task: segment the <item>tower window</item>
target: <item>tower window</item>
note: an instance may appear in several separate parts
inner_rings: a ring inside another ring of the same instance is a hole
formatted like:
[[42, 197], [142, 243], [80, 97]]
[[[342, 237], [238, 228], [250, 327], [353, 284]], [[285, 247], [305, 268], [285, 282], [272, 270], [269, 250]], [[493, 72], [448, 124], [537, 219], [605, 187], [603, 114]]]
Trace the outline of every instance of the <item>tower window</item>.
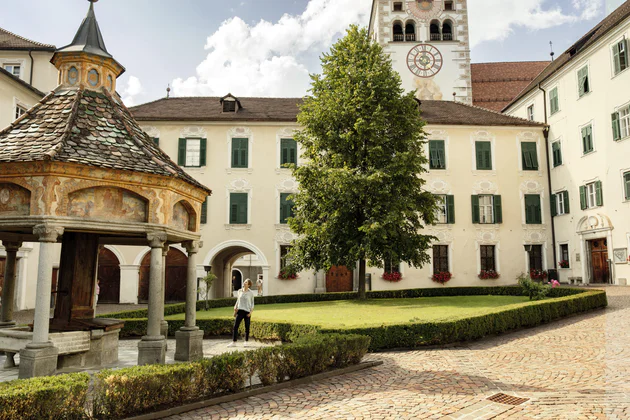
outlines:
[[445, 1], [445, 10], [447, 11], [451, 11], [455, 10], [454, 7], [454, 2], [452, 1]]
[[431, 22], [430, 27], [430, 40], [433, 41], [437, 41], [441, 40], [440, 25], [438, 21], [435, 20]]
[[415, 25], [413, 22], [409, 22], [406, 24], [405, 31], [405, 40], [408, 42], [414, 42], [416, 39], [415, 29]]
[[393, 11], [398, 12], [403, 11], [403, 3], [401, 2], [394, 2], [393, 5]]
[[404, 37], [405, 37], [403, 30], [402, 24], [400, 23], [395, 23], [393, 26], [393, 40], [396, 42], [400, 42], [404, 41]]
[[448, 20], [444, 22], [442, 32], [442, 37], [444, 41], [451, 41], [454, 39], [453, 34], [453, 26], [451, 21]]

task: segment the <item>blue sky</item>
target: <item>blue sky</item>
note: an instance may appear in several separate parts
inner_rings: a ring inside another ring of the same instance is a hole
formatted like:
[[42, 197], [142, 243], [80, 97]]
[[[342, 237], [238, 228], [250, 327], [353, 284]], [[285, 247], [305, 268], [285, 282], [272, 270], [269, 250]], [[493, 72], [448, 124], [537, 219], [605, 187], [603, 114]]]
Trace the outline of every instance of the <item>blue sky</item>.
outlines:
[[[96, 13], [108, 49], [128, 70], [119, 83], [119, 90], [128, 104], [138, 104], [164, 96], [166, 87], [170, 82], [174, 95], [223, 95], [230, 91], [238, 96], [299, 96], [305, 93], [308, 83], [308, 72], [319, 72], [318, 58], [350, 23], [367, 24], [371, 0], [101, 0], [96, 5]], [[543, 60], [549, 59], [549, 40], [553, 41], [557, 54], [563, 51], [605, 16], [605, 0], [468, 0], [473, 62]], [[88, 8], [87, 0], [23, 0], [3, 4], [0, 27], [37, 41], [62, 46], [70, 42]]]

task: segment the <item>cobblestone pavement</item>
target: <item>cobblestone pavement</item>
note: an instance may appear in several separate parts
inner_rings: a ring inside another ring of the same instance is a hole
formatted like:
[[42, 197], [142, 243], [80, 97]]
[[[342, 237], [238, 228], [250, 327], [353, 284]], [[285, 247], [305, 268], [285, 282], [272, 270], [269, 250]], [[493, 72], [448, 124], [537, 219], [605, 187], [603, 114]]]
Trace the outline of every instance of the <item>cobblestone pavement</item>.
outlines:
[[[570, 318], [551, 324], [451, 348], [372, 354], [368, 358], [385, 362], [380, 366], [315, 383], [214, 406], [173, 417], [170, 419], [423, 419], [630, 419], [630, 288], [608, 287], [609, 307], [605, 310]], [[515, 406], [491, 402], [486, 399], [499, 392], [530, 399], [523, 404]]]

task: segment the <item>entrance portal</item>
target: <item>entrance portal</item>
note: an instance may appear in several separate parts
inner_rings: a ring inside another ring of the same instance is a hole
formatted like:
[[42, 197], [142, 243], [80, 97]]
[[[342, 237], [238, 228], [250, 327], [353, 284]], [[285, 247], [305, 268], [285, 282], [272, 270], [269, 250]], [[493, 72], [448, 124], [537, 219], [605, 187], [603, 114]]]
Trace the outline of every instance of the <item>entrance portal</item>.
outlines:
[[328, 272], [326, 276], [326, 292], [349, 292], [353, 291], [353, 272], [344, 266], [333, 266]]
[[238, 291], [242, 287], [243, 281], [243, 276], [240, 270], [232, 270], [232, 287], [233, 291]]
[[609, 282], [610, 276], [608, 261], [608, 254], [607, 239], [597, 239], [595, 240], [589, 241], [589, 245], [591, 256], [592, 278], [592, 283], [601, 284]]

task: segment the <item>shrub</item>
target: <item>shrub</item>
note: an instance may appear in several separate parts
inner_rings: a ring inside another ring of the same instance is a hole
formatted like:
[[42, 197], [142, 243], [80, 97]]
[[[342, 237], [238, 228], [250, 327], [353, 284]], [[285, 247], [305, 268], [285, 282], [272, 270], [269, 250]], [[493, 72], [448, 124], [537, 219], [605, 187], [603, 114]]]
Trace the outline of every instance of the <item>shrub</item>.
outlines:
[[534, 281], [529, 277], [524, 274], [518, 277], [518, 284], [522, 287], [524, 296], [529, 296], [530, 301], [535, 300], [541, 300], [545, 298], [549, 293], [551, 289], [551, 286], [540, 283]]
[[0, 420], [33, 419], [87, 419], [86, 405], [88, 388], [90, 379], [89, 375], [84, 373], [18, 380], [8, 382], [0, 384]]
[[433, 281], [441, 284], [445, 284], [452, 279], [452, 274], [449, 272], [441, 272], [439, 273], [434, 273], [432, 277]]

